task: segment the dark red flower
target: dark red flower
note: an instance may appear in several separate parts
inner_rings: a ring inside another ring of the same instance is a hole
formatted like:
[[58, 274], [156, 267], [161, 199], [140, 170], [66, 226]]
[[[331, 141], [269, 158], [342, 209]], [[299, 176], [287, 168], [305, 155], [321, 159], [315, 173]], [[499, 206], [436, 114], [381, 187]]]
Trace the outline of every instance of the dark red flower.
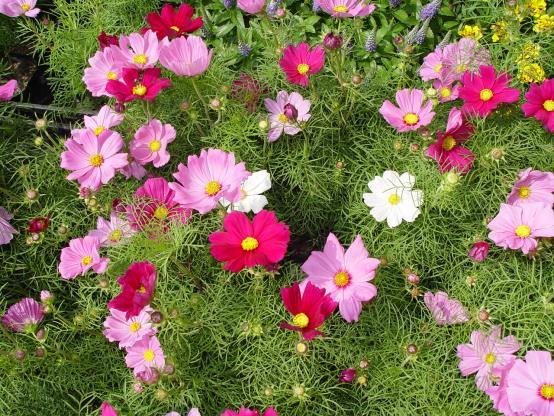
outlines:
[[100, 35], [97, 37], [100, 47], [101, 51], [105, 48], [113, 45], [118, 46], [119, 44], [119, 39], [117, 35], [107, 35], [103, 30]]
[[341, 371], [341, 372], [339, 376], [339, 380], [340, 382], [351, 383], [354, 379], [356, 376], [356, 369], [354, 368], [348, 368], [346, 369]]
[[252, 113], [256, 111], [256, 107], [261, 95], [269, 92], [269, 87], [266, 85], [261, 83], [246, 73], [241, 73], [238, 79], [233, 82], [231, 92], [234, 98], [245, 103], [246, 109]]
[[191, 19], [194, 13], [194, 8], [186, 3], [180, 5], [177, 12], [170, 4], [165, 4], [162, 9], [160, 14], [153, 12], [147, 13], [146, 20], [151, 27], [144, 29], [145, 31], [149, 29], [155, 32], [159, 40], [161, 40], [166, 37], [172, 39], [195, 31], [203, 26], [203, 21], [201, 16], [194, 19]]
[[49, 224], [49, 217], [37, 217], [35, 218], [34, 218], [29, 221], [29, 225], [27, 231], [31, 233], [39, 233], [43, 232], [48, 228]]
[[107, 92], [117, 98], [118, 102], [129, 102], [137, 99], [149, 101], [153, 101], [159, 93], [161, 89], [168, 88], [172, 85], [169, 78], [159, 78], [161, 70], [158, 68], [153, 68], [145, 69], [142, 73], [136, 69], [124, 68], [122, 74], [123, 81], [115, 80], [108, 81], [106, 88]]

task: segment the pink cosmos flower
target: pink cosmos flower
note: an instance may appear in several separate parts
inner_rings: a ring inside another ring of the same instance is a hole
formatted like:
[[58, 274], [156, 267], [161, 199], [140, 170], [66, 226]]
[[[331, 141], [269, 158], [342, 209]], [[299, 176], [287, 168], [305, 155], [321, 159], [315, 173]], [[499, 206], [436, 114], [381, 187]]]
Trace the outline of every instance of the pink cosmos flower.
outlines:
[[127, 354], [125, 360], [127, 367], [133, 369], [134, 375], [154, 368], [162, 370], [165, 365], [165, 357], [159, 341], [155, 335], [150, 337], [146, 337], [139, 341], [127, 349]]
[[505, 365], [502, 369], [493, 371], [493, 377], [500, 379], [497, 385], [488, 388], [484, 391], [492, 399], [494, 409], [506, 416], [525, 416], [525, 413], [521, 412], [514, 412], [509, 403], [507, 391], [507, 377], [509, 373], [516, 361], [517, 360], [513, 360]]
[[404, 89], [396, 92], [396, 101], [399, 105], [399, 108], [393, 105], [390, 101], [386, 100], [381, 107], [379, 112], [391, 126], [397, 129], [398, 132], [404, 132], [416, 130], [420, 127], [430, 124], [436, 113], [432, 111], [433, 104], [431, 100], [425, 101], [424, 92], [417, 89]]
[[152, 119], [149, 123], [139, 128], [135, 134], [134, 139], [130, 144], [130, 152], [133, 158], [143, 165], [150, 162], [156, 167], [164, 166], [170, 159], [170, 155], [167, 149], [167, 145], [175, 140], [176, 134], [174, 127], [169, 124], [162, 124], [158, 119]]
[[273, 142], [277, 140], [283, 132], [289, 135], [295, 135], [301, 131], [300, 124], [309, 120], [311, 116], [309, 112], [311, 104], [310, 100], [305, 100], [299, 93], [294, 92], [289, 95], [286, 91], [280, 91], [275, 101], [267, 98], [264, 101], [266, 107], [271, 114], [269, 115], [270, 127], [268, 135], [268, 141]]
[[341, 315], [347, 322], [358, 321], [363, 302], [368, 302], [376, 296], [377, 288], [370, 281], [375, 277], [375, 273], [380, 263], [378, 259], [370, 258], [360, 235], [358, 235], [346, 252], [335, 235], [330, 233], [327, 239], [323, 252], [313, 251], [302, 266], [302, 270], [309, 276], [303, 282], [310, 282], [316, 286], [325, 289], [328, 295], [338, 304]]
[[46, 304], [52, 302], [54, 298], [54, 295], [50, 292], [47, 290], [41, 290], [40, 294], [40, 298], [41, 302]]
[[118, 414], [116, 410], [111, 406], [110, 406], [108, 402], [103, 402], [101, 406], [101, 416], [118, 416]]
[[136, 33], [132, 33], [128, 36], [121, 35], [119, 39], [119, 47], [114, 47], [114, 51], [117, 55], [121, 62], [121, 67], [132, 68], [139, 70], [143, 70], [149, 68], [153, 68], [157, 62], [159, 57], [159, 42], [156, 33], [151, 30], [147, 30], [144, 34]]
[[431, 291], [424, 294], [424, 302], [426, 306], [430, 311], [435, 322], [440, 326], [467, 322], [470, 317], [467, 311], [461, 303], [460, 301], [453, 299], [449, 299], [448, 294], [444, 292], [438, 292], [434, 295]]
[[84, 121], [85, 127], [93, 131], [95, 136], [98, 136], [106, 130], [118, 125], [122, 122], [124, 118], [123, 114], [119, 114], [113, 111], [110, 106], [104, 105], [96, 116], [84, 116]]
[[515, 206], [502, 203], [498, 214], [488, 225], [490, 232], [488, 236], [496, 245], [505, 249], [521, 250], [524, 254], [532, 253], [536, 250], [538, 243], [536, 238], [545, 237], [554, 237], [554, 212], [551, 207], [540, 203], [529, 203], [522, 206]]
[[187, 35], [189, 36], [177, 38], [163, 45], [160, 52], [160, 62], [163, 66], [179, 76], [186, 76], [190, 77], [202, 74], [207, 70], [210, 64], [214, 49], [209, 50], [201, 37], [193, 35]]
[[35, 8], [37, 1], [35, 0], [2, 0], [0, 3], [0, 13], [10, 17], [17, 17], [23, 15], [30, 17], [36, 17], [39, 13], [41, 9]]
[[63, 279], [73, 279], [79, 275], [83, 275], [92, 268], [94, 272], [100, 274], [105, 272], [108, 266], [109, 258], [100, 257], [99, 253], [100, 243], [96, 237], [85, 236], [87, 237], [72, 239], [69, 243], [69, 247], [62, 248], [61, 259], [58, 269]]
[[0, 101], [8, 101], [12, 99], [18, 86], [17, 80], [13, 79], [11, 80], [10, 80], [6, 83], [0, 86]]
[[366, 3], [366, 0], [318, 0], [319, 6], [326, 12], [334, 17], [340, 18], [351, 17], [364, 17], [372, 13], [376, 8], [375, 4]]
[[479, 69], [479, 74], [473, 74], [468, 71], [463, 74], [462, 79], [462, 85], [459, 96], [464, 102], [462, 111], [473, 115], [477, 114], [481, 117], [486, 117], [502, 103], [513, 103], [519, 100], [519, 90], [508, 87], [512, 77], [504, 73], [500, 73], [497, 78], [495, 67], [491, 66], [481, 66]]
[[493, 375], [493, 371], [499, 371], [515, 359], [514, 353], [520, 349], [521, 345], [514, 336], [508, 336], [501, 339], [501, 325], [492, 327], [490, 335], [486, 335], [483, 331], [473, 331], [471, 335], [471, 344], [458, 344], [457, 351], [457, 357], [461, 359], [458, 366], [463, 376], [467, 376], [476, 372], [476, 384], [479, 389], [484, 391], [492, 386], [491, 376]]
[[446, 130], [444, 134], [438, 130], [438, 140], [427, 148], [426, 155], [437, 161], [439, 166], [439, 172], [443, 173], [454, 170], [462, 174], [468, 173], [472, 166], [475, 157], [472, 151], [460, 145], [467, 141], [474, 130], [473, 127], [465, 118], [463, 113], [455, 107], [452, 107], [448, 118]]
[[127, 180], [130, 179], [131, 176], [139, 180], [143, 178], [146, 173], [146, 170], [141, 163], [136, 160], [130, 155], [128, 155], [128, 164], [118, 171], [123, 174]]
[[433, 83], [433, 87], [437, 92], [437, 97], [440, 103], [448, 102], [456, 100], [459, 96], [461, 86], [458, 82], [454, 83], [447, 79], [448, 80], [435, 80]]
[[476, 262], [483, 262], [487, 258], [490, 246], [490, 244], [484, 241], [478, 241], [473, 244], [468, 254], [471, 259]]
[[507, 386], [506, 390], [510, 407], [515, 412], [519, 412], [523, 415], [550, 416], [554, 413], [554, 362], [551, 358], [551, 353], [547, 351], [528, 351], [525, 357], [525, 361], [517, 359], [507, 376]]
[[265, 0], [237, 0], [237, 7], [244, 11], [244, 12], [252, 14], [256, 14], [262, 11], [265, 5]]
[[13, 217], [5, 208], [0, 206], [0, 245], [7, 244], [13, 239], [13, 234], [17, 233], [17, 231], [9, 222]]
[[110, 342], [119, 342], [119, 349], [126, 348], [133, 346], [137, 342], [144, 338], [152, 335], [157, 331], [152, 326], [149, 313], [153, 311], [149, 306], [145, 306], [138, 315], [127, 319], [124, 312], [114, 309], [110, 309], [110, 314], [104, 322], [105, 329], [103, 333]]
[[352, 383], [357, 374], [357, 372], [355, 368], [348, 368], [343, 370], [342, 370], [339, 376], [339, 382], [350, 383]]
[[324, 64], [325, 58], [325, 49], [319, 45], [311, 49], [307, 43], [300, 43], [296, 46], [290, 45], [285, 48], [283, 56], [279, 62], [281, 67], [287, 76], [287, 80], [291, 83], [307, 87], [309, 82], [308, 76], [320, 72]]
[[443, 65], [443, 51], [441, 47], [437, 47], [434, 51], [430, 53], [425, 57], [422, 65], [419, 71], [420, 76], [423, 81], [437, 80], [441, 78], [441, 76]]
[[135, 230], [132, 229], [128, 221], [120, 217], [116, 211], [112, 211], [110, 215], [110, 219], [109, 221], [101, 217], [97, 217], [97, 229], [89, 231], [88, 235], [97, 238], [102, 246], [106, 247], [115, 246], [126, 242], [135, 234]]
[[554, 173], [550, 172], [543, 172], [529, 168], [518, 173], [519, 179], [514, 185], [510, 193], [507, 198], [507, 203], [511, 205], [521, 206], [530, 202], [537, 203], [542, 203], [548, 206], [552, 206], [554, 203]]
[[2, 324], [7, 328], [15, 332], [25, 332], [34, 333], [36, 329], [37, 324], [43, 320], [44, 316], [43, 306], [32, 298], [23, 298], [23, 299], [9, 307], [7, 311], [2, 317]]
[[[229, 409], [227, 409], [219, 416], [260, 416], [259, 412], [255, 410], [249, 409], [246, 408], [241, 406], [238, 413]], [[274, 408], [270, 407], [264, 412], [262, 416], [278, 416], [278, 414]]]
[[107, 92], [106, 88], [109, 81], [120, 80], [122, 68], [120, 62], [116, 59], [115, 47], [108, 47], [101, 51], [97, 51], [94, 56], [88, 60], [90, 67], [87, 67], [84, 71], [84, 75], [82, 79], [93, 96], [97, 97], [105, 95], [112, 95]]
[[533, 117], [542, 122], [543, 125], [549, 132], [554, 133], [554, 79], [547, 79], [541, 85], [531, 84], [529, 90], [525, 95], [526, 101], [521, 107], [524, 113], [525, 117]]
[[463, 74], [467, 71], [472, 73], [476, 73], [481, 65], [491, 65], [491, 59], [490, 54], [486, 48], [479, 46], [477, 42], [470, 38], [462, 38], [457, 42], [447, 45], [443, 50], [443, 66], [441, 70], [441, 78], [444, 79], [460, 80]]
[[153, 101], [162, 89], [171, 87], [171, 81], [167, 78], [159, 78], [161, 70], [158, 68], [153, 68], [145, 69], [142, 73], [135, 69], [127, 68], [123, 68], [121, 77], [124, 81], [114, 80], [109, 80], [106, 86], [106, 92], [117, 98], [119, 102], [130, 102], [137, 99], [149, 101]]
[[197, 210], [202, 214], [206, 213], [215, 208], [220, 198], [224, 198], [232, 203], [238, 201], [242, 195], [240, 189], [242, 182], [251, 174], [245, 168], [244, 161], [236, 164], [234, 153], [228, 153], [218, 149], [201, 150], [200, 156], [192, 155], [188, 156], [187, 166], [179, 163], [177, 172], [172, 175], [179, 181], [168, 184], [175, 193], [175, 200], [185, 207]]
[[103, 184], [107, 184], [113, 177], [118, 169], [128, 165], [127, 153], [119, 153], [123, 146], [123, 141], [121, 137], [118, 133], [111, 131], [106, 131], [97, 138], [92, 131], [86, 131], [81, 136], [81, 143], [71, 139], [65, 141], [65, 147], [68, 149], [61, 154], [61, 167], [65, 169], [74, 171], [67, 176], [67, 179], [72, 180], [76, 179], [81, 186], [88, 187], [94, 190], [98, 190]]

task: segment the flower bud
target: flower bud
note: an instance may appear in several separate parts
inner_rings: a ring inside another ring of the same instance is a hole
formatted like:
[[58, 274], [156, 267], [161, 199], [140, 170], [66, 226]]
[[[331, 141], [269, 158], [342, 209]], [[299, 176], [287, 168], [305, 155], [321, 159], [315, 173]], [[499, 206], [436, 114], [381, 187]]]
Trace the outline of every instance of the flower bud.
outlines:
[[351, 78], [351, 82], [355, 85], [357, 85], [361, 84], [363, 80], [361, 76], [358, 74], [354, 74]]
[[49, 224], [49, 217], [36, 217], [30, 220], [29, 221], [29, 225], [27, 229], [28, 232], [35, 233], [39, 233], [43, 232], [48, 228]]
[[140, 383], [134, 383], [133, 386], [133, 390], [137, 393], [141, 393], [144, 389], [143, 385]]
[[406, 353], [410, 355], [414, 355], [417, 354], [418, 350], [418, 349], [417, 345], [412, 343], [413, 344], [408, 344], [406, 347]]
[[479, 321], [484, 322], [488, 321], [490, 317], [489, 311], [486, 309], [480, 309], [477, 316]]
[[340, 161], [337, 161], [335, 165], [336, 168], [339, 169], [343, 169], [345, 166], [344, 162]]
[[109, 285], [108, 281], [105, 279], [100, 279], [98, 282], [98, 286], [103, 289], [106, 289]]
[[175, 366], [171, 364], [166, 364], [163, 369], [163, 373], [167, 375], [171, 375], [175, 373]]
[[258, 126], [260, 129], [260, 130], [264, 131], [268, 129], [269, 125], [267, 120], [264, 119], [259, 121]]
[[14, 355], [16, 360], [18, 361], [22, 361], [24, 360], [26, 356], [26, 352], [18, 349], [18, 350], [15, 351]]
[[283, 53], [283, 49], [281, 47], [277, 47], [275, 50], [275, 54], [277, 55], [281, 55]]
[[283, 110], [284, 115], [290, 120], [296, 120], [298, 116], [298, 111], [295, 106], [289, 103], [286, 103]]
[[367, 377], [362, 375], [363, 376], [359, 376], [356, 381], [359, 385], [366, 385], [368, 380]]
[[180, 109], [185, 111], [189, 110], [191, 106], [189, 101], [185, 101], [187, 100], [180, 102]]
[[339, 48], [343, 45], [343, 40], [341, 36], [339, 35], [334, 36], [333, 32], [328, 32], [325, 36], [323, 40], [324, 47], [330, 50], [334, 50]]
[[125, 112], [126, 108], [124, 103], [117, 102], [114, 107], [114, 110], [115, 112], [120, 114]]
[[40, 239], [40, 234], [36, 233], [32, 233], [31, 236], [32, 241], [35, 242], [39, 241]]
[[286, 13], [286, 10], [283, 8], [278, 8], [276, 12], [276, 17], [281, 18], [285, 17]]
[[296, 397], [300, 397], [304, 396], [305, 392], [305, 389], [303, 385], [298, 385], [293, 387], [293, 395]]
[[42, 290], [40, 293], [40, 299], [42, 303], [48, 303], [53, 301], [54, 297], [51, 292], [50, 292], [47, 290]]
[[348, 368], [346, 369], [341, 371], [340, 375], [339, 376], [339, 382], [352, 383], [354, 379], [356, 376], [356, 369], [354, 368]]
[[425, 93], [427, 97], [433, 98], [437, 96], [437, 90], [433, 88], [428, 88]]
[[35, 128], [38, 130], [43, 130], [47, 128], [48, 127], [48, 123], [47, 119], [43, 118], [40, 118], [35, 121]]
[[491, 159], [498, 162], [499, 161], [504, 159], [504, 153], [503, 149], [499, 148], [495, 148], [491, 150], [490, 155]]
[[381, 267], [387, 267], [388, 265], [388, 261], [386, 257], [381, 257], [379, 260], [380, 264], [378, 265]]
[[307, 343], [300, 341], [295, 344], [295, 352], [302, 355], [302, 354], [306, 354], [308, 350], [308, 346]]
[[369, 361], [365, 358], [361, 360], [359, 364], [360, 369], [367, 369], [369, 366]]
[[398, 141], [395, 141], [394, 146], [393, 144], [394, 149], [398, 151], [402, 149], [403, 147], [403, 145], [401, 141], [400, 140], [396, 140]]
[[416, 153], [414, 152], [418, 152], [420, 149], [420, 145], [417, 143], [413, 143], [411, 144], [410, 145], [410, 151]]
[[161, 323], [163, 319], [163, 315], [162, 313], [158, 311], [155, 311], [151, 313], [150, 316], [152, 322], [157, 324]]
[[64, 225], [60, 225], [57, 230], [59, 235], [63, 235], [67, 234], [68, 230], [68, 228]]
[[36, 357], [41, 358], [43, 358], [45, 355], [45, 349], [41, 347], [38, 347], [35, 352]]
[[416, 285], [419, 284], [420, 280], [420, 277], [416, 274], [412, 272], [413, 273], [408, 274], [406, 277], [407, 282], [412, 285]]
[[468, 255], [473, 261], [478, 262], [483, 262], [487, 258], [490, 247], [490, 244], [484, 241], [479, 241], [474, 243], [470, 250], [469, 249]]
[[41, 328], [36, 331], [35, 336], [37, 340], [44, 340], [46, 337], [47, 333], [45, 329], [43, 328]]
[[43, 138], [40, 136], [36, 136], [33, 140], [34, 144], [36, 147], [40, 147], [43, 143]]
[[159, 388], [158, 390], [157, 388], [155, 395], [156, 399], [160, 400], [161, 401], [165, 400], [168, 396], [168, 394], [166, 390]]
[[428, 138], [431, 136], [431, 132], [429, 128], [425, 127], [423, 127], [419, 129], [419, 132], [422, 137], [427, 139]]
[[273, 396], [274, 392], [272, 388], [271, 387], [267, 387], [266, 389], [265, 387], [264, 394], [265, 396], [269, 397]]
[[216, 98], [214, 99], [212, 99], [210, 103], [210, 107], [214, 110], [220, 110], [222, 107], [222, 101]]
[[33, 201], [37, 199], [39, 195], [37, 190], [31, 189], [26, 191], [26, 198], [31, 201]]

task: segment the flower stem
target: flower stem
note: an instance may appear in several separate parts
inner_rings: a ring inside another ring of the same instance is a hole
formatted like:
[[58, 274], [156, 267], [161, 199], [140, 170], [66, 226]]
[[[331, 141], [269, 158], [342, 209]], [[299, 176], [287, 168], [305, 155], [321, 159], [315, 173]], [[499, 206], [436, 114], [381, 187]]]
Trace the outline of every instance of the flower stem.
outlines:
[[210, 127], [213, 127], [213, 124], [209, 114], [208, 107], [208, 106], [197, 85], [196, 80], [193, 76], [191, 79], [191, 81], [194, 89], [203, 106], [206, 117], [210, 125]]

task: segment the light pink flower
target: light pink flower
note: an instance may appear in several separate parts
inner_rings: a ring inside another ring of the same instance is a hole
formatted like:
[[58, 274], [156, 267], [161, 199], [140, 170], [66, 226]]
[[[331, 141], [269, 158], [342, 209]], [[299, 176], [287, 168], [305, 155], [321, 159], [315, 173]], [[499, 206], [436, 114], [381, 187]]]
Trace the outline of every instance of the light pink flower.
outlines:
[[247, 13], [253, 14], [257, 14], [263, 10], [265, 4], [265, 0], [237, 0], [237, 7], [243, 11]]
[[460, 83], [456, 82], [457, 83], [451, 83], [450, 80], [435, 80], [433, 83], [433, 87], [437, 92], [437, 97], [440, 103], [448, 102], [456, 100], [459, 96], [460, 91], [461, 87]]
[[124, 114], [119, 114], [115, 112], [108, 105], [103, 105], [98, 114], [94, 116], [84, 116], [84, 123], [86, 128], [90, 129], [94, 132], [95, 136], [98, 136], [106, 130], [118, 125], [122, 122], [124, 118]]
[[516, 361], [514, 360], [504, 366], [501, 370], [493, 371], [493, 376], [499, 379], [498, 385], [493, 386], [485, 390], [485, 392], [493, 402], [494, 409], [506, 416], [525, 416], [525, 413], [521, 412], [514, 412], [509, 403], [507, 391], [507, 377], [509, 373]]
[[32, 298], [24, 298], [9, 307], [7, 311], [2, 317], [2, 324], [7, 328], [15, 332], [34, 332], [36, 325], [43, 320], [44, 316], [43, 306]]
[[340, 18], [351, 17], [364, 17], [372, 13], [376, 8], [375, 4], [368, 3], [364, 0], [318, 0], [319, 6], [326, 12], [334, 17]]
[[143, 178], [146, 173], [146, 170], [141, 163], [136, 160], [130, 155], [128, 155], [128, 164], [122, 168], [121, 167], [118, 171], [124, 175], [126, 179], [130, 179], [131, 176], [139, 180]]
[[121, 35], [119, 39], [119, 47], [112, 46], [117, 57], [121, 62], [119, 66], [141, 70], [149, 68], [153, 68], [158, 61], [159, 55], [159, 43], [156, 33], [148, 29], [144, 34], [136, 33], [132, 33], [128, 36]]
[[131, 347], [137, 342], [156, 333], [156, 329], [152, 327], [150, 313], [154, 310], [147, 305], [140, 311], [138, 315], [134, 316], [126, 320], [126, 312], [111, 308], [110, 311], [110, 316], [107, 317], [103, 324], [106, 329], [102, 332], [110, 342], [119, 342], [119, 349]]
[[10, 80], [6, 83], [0, 86], [0, 101], [8, 101], [12, 99], [18, 86], [17, 80], [13, 79], [11, 80]]
[[120, 217], [117, 212], [112, 211], [110, 215], [110, 219], [109, 221], [101, 217], [97, 217], [97, 229], [89, 231], [89, 236], [97, 238], [102, 246], [109, 247], [124, 243], [134, 235], [136, 231], [132, 229], [128, 221]]
[[438, 46], [434, 51], [430, 53], [425, 57], [422, 65], [419, 71], [419, 73], [423, 81], [428, 81], [438, 79], [440, 79], [443, 66], [443, 50]]
[[433, 104], [431, 100], [425, 100], [423, 91], [416, 89], [404, 89], [396, 92], [396, 100], [399, 105], [399, 108], [393, 105], [390, 101], [386, 100], [381, 107], [379, 112], [391, 126], [397, 129], [398, 132], [404, 132], [416, 130], [420, 127], [430, 124], [435, 114], [432, 110]]
[[528, 203], [542, 203], [548, 206], [554, 205], [554, 173], [550, 172], [543, 172], [529, 168], [518, 173], [519, 179], [514, 185], [510, 193], [507, 198], [507, 203], [511, 205], [521, 206]]
[[116, 53], [114, 52], [117, 47], [113, 46], [112, 47], [108, 47], [101, 51], [97, 51], [94, 56], [89, 59], [89, 65], [91, 65], [84, 70], [84, 75], [82, 79], [93, 96], [97, 97], [105, 95], [112, 96], [105, 91], [109, 80], [120, 80], [122, 68], [120, 60], [117, 60]]
[[0, 245], [7, 244], [13, 239], [13, 234], [17, 233], [17, 231], [9, 222], [14, 216], [8, 212], [5, 208], [0, 206]]
[[169, 124], [162, 124], [158, 119], [153, 119], [147, 124], [139, 128], [130, 144], [130, 152], [133, 158], [143, 165], [150, 162], [156, 167], [164, 166], [170, 159], [170, 155], [167, 149], [167, 145], [175, 140], [176, 134], [174, 127]]
[[189, 35], [184, 37], [180, 37], [166, 43], [161, 47], [160, 56], [160, 63], [166, 68], [180, 76], [186, 76], [190, 77], [199, 75], [205, 72], [210, 64], [213, 53], [213, 49], [209, 50], [201, 37], [194, 35]]
[[440, 291], [435, 294], [431, 292], [426, 292], [424, 295], [424, 302], [426, 306], [430, 311], [435, 322], [440, 326], [467, 322], [470, 318], [469, 314], [460, 301], [453, 299], [449, 299], [448, 294]]
[[104, 273], [108, 265], [109, 259], [100, 257], [99, 251], [100, 243], [96, 237], [85, 236], [87, 237], [72, 239], [69, 243], [69, 247], [62, 248], [61, 259], [58, 269], [63, 279], [73, 279], [79, 275], [83, 275], [92, 268], [95, 273]]
[[273, 142], [279, 138], [283, 132], [289, 135], [295, 135], [301, 131], [300, 124], [309, 120], [311, 116], [309, 113], [311, 104], [310, 100], [305, 100], [298, 92], [294, 92], [289, 95], [286, 91], [280, 91], [275, 101], [267, 98], [264, 101], [266, 107], [271, 114], [269, 115], [270, 127], [268, 135], [268, 141]]
[[37, 0], [0, 0], [0, 13], [10, 17], [17, 17], [23, 15], [30, 17], [36, 17], [39, 13], [41, 9], [35, 8]]
[[476, 41], [470, 38], [461, 38], [459, 41], [448, 45], [443, 49], [443, 66], [441, 76], [442, 79], [448, 78], [453, 80], [460, 80], [463, 74], [467, 71], [473, 73], [478, 72], [480, 65], [490, 65], [492, 61], [488, 50], [478, 45]]
[[146, 337], [139, 341], [127, 349], [127, 354], [125, 360], [127, 367], [133, 369], [134, 376], [144, 371], [147, 371], [154, 368], [163, 369], [165, 362], [165, 357], [160, 344], [156, 336], [149, 337]]

